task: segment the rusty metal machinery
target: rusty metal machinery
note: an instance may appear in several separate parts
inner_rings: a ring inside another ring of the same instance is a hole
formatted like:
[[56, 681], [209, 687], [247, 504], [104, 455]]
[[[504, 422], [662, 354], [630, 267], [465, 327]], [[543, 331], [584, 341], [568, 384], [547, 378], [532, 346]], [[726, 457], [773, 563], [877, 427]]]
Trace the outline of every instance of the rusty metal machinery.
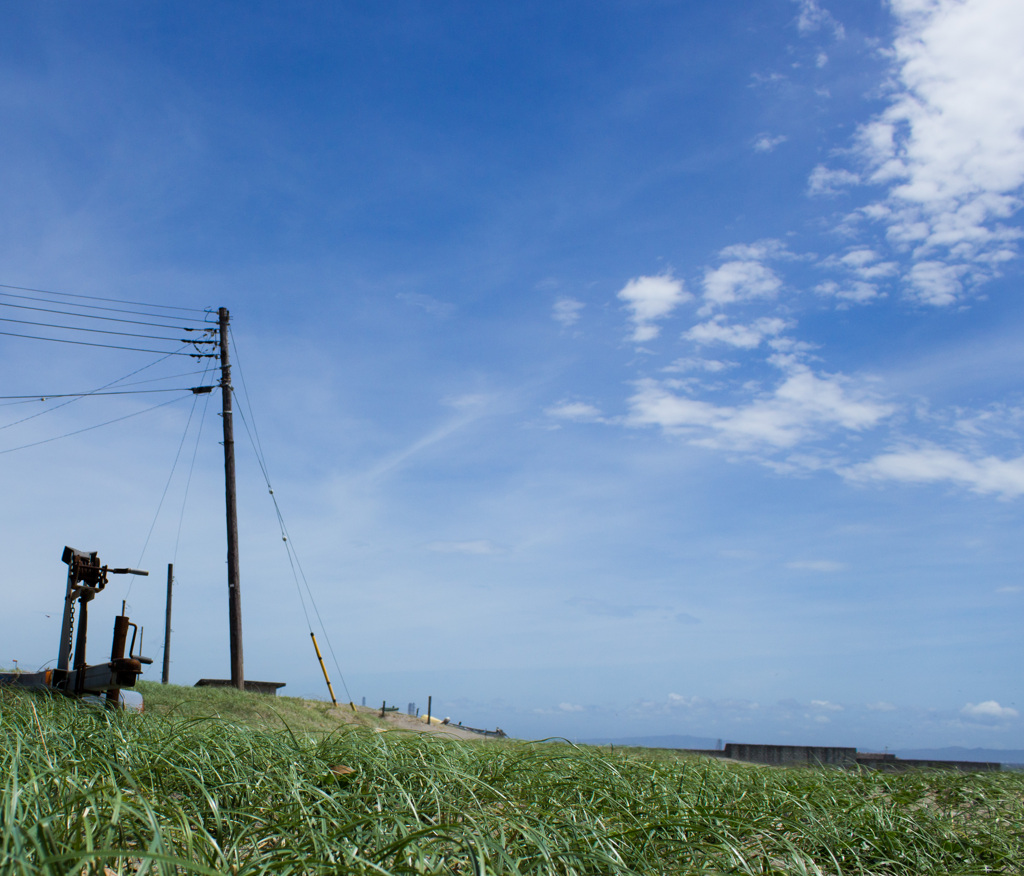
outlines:
[[[88, 604], [105, 588], [110, 574], [129, 574], [146, 576], [149, 572], [127, 568], [111, 568], [102, 564], [96, 552], [84, 552], [65, 546], [61, 559], [68, 567], [67, 586], [56, 668], [34, 673], [0, 673], [0, 683], [38, 690], [48, 690], [78, 698], [103, 698], [108, 706], [117, 707], [121, 704], [120, 688], [133, 687], [142, 670], [142, 665], [152, 663], [152, 659], [133, 653], [137, 635], [141, 650], [141, 631], [125, 614], [123, 602], [121, 614], [115, 618], [110, 660], [105, 663], [89, 665], [86, 659], [88, 627]], [[129, 629], [132, 633], [130, 646], [128, 642]]]

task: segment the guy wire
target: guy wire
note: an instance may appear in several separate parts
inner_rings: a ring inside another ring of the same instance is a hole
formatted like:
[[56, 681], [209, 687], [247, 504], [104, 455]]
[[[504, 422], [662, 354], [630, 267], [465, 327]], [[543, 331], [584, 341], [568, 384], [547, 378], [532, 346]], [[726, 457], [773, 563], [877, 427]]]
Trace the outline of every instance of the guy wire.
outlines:
[[238, 394], [232, 391], [233, 395], [239, 403], [236, 407], [252, 446], [274, 506], [280, 529], [282, 540], [285, 545], [302, 608], [311, 632], [312, 626], [299, 582], [300, 576], [312, 606], [348, 700], [353, 702], [331, 642], [330, 636], [320, 614], [317, 604], [289, 534], [272, 486], [256, 430], [255, 422], [236, 345], [231, 337], [232, 345], [243, 391], [245, 405], [249, 408], [250, 418], [254, 421], [251, 430]]

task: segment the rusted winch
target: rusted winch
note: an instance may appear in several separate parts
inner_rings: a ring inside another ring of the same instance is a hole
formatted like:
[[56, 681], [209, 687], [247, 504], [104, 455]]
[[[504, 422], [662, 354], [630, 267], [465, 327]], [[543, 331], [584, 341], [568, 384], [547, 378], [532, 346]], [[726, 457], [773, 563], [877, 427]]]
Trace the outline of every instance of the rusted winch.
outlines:
[[[105, 588], [109, 574], [129, 574], [147, 576], [149, 572], [127, 568], [111, 568], [102, 564], [96, 552], [84, 552], [65, 546], [61, 560], [68, 565], [67, 585], [59, 649], [56, 668], [33, 673], [0, 673], [0, 683], [38, 690], [51, 690], [71, 697], [92, 699], [103, 698], [109, 707], [121, 707], [121, 688], [133, 687], [142, 670], [142, 664], [152, 664], [152, 659], [134, 653], [137, 636], [141, 650], [141, 630], [124, 614], [125, 606], [122, 602], [122, 613], [115, 618], [110, 660], [105, 663], [90, 665], [85, 661], [88, 630], [88, 604]], [[129, 629], [132, 633], [130, 646], [128, 642]]]

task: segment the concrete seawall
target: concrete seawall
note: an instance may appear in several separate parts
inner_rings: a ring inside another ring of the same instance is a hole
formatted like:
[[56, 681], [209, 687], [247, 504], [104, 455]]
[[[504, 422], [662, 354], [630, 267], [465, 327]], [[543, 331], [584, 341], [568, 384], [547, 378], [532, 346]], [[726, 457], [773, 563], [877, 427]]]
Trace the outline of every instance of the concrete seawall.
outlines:
[[900, 771], [910, 769], [942, 769], [969, 772], [983, 772], [1000, 771], [1000, 763], [932, 760], [901, 760], [891, 754], [859, 753], [856, 748], [789, 745], [766, 745], [727, 743], [722, 750], [685, 749], [693, 753], [716, 758], [776, 766], [800, 766], [842, 768], [852, 768], [861, 767], [886, 771]]

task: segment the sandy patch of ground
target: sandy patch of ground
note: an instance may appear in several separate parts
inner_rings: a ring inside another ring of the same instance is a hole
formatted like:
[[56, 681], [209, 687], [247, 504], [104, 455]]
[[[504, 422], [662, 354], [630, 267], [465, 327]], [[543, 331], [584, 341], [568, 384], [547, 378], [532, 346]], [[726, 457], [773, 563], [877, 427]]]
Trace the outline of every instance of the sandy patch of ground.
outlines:
[[384, 720], [397, 729], [408, 730], [415, 732], [428, 733], [435, 735], [451, 736], [462, 739], [483, 740], [490, 740], [496, 738], [487, 736], [462, 728], [456, 724], [441, 724], [433, 723], [429, 725], [424, 721], [423, 717], [417, 718], [399, 713], [387, 713]]
[[[461, 727], [457, 724], [441, 724], [433, 722], [428, 725], [422, 716], [418, 718], [399, 712], [387, 712], [382, 720], [379, 710], [362, 707], [357, 707], [357, 715], [361, 717], [372, 717], [375, 724], [391, 729], [471, 740], [492, 740], [497, 737], [483, 735]], [[328, 712], [340, 720], [350, 723], [357, 719], [348, 707], [339, 707]]]

